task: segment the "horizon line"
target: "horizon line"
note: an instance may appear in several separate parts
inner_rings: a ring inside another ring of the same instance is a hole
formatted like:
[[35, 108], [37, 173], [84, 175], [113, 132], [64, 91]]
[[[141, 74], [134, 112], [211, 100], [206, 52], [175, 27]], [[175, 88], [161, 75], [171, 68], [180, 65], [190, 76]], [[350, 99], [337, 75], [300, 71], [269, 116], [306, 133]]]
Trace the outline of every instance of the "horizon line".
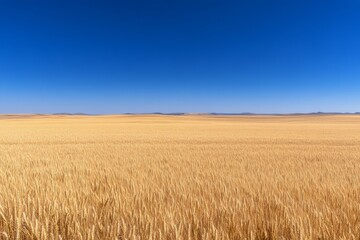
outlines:
[[0, 116], [6, 116], [13, 115], [17, 116], [26, 115], [36, 115], [53, 116], [60, 115], [67, 116], [65, 115], [72, 116], [95, 116], [118, 115], [171, 115], [175, 116], [198, 115], [223, 115], [232, 116], [263, 115], [360, 115], [360, 112], [324, 112], [318, 111], [320, 112], [305, 112], [283, 113], [266, 113], [244, 112], [235, 113], [223, 112], [225, 113], [219, 112], [155, 112], [133, 113], [129, 112], [121, 113], [104, 113], [106, 114], [98, 113], [84, 113], [80, 112], [74, 113], [69, 112], [59, 113], [0, 113]]

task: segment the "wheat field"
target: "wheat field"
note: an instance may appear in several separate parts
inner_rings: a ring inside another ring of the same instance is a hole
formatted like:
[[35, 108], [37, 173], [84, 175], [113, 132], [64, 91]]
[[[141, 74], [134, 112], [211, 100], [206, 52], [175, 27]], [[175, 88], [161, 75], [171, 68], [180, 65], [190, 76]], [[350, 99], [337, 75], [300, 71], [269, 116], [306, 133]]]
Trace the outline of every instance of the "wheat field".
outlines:
[[81, 116], [8, 116], [2, 115], [0, 121], [0, 239], [360, 239], [360, 116], [354, 115], [288, 116], [169, 116], [147, 115]]

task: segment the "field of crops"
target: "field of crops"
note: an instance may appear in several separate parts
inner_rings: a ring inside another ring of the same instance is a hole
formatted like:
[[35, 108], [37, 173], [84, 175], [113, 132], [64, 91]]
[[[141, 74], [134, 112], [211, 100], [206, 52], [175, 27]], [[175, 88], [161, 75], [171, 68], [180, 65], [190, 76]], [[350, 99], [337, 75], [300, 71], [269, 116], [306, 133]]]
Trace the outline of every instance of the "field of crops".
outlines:
[[120, 116], [0, 116], [0, 239], [330, 239], [360, 239], [360, 116], [353, 115], [329, 116], [189, 116], [124, 115]]

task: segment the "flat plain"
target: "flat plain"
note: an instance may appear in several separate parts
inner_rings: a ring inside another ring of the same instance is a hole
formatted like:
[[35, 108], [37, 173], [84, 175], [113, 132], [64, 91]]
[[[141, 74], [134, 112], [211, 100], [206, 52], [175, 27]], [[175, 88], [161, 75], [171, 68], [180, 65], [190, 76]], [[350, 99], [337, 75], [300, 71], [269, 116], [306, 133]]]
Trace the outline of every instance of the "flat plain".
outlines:
[[17, 115], [9, 116], [1, 115], [0, 120], [0, 239], [360, 239], [360, 115], [259, 116], [171, 116], [149, 115], [79, 116], [65, 116]]

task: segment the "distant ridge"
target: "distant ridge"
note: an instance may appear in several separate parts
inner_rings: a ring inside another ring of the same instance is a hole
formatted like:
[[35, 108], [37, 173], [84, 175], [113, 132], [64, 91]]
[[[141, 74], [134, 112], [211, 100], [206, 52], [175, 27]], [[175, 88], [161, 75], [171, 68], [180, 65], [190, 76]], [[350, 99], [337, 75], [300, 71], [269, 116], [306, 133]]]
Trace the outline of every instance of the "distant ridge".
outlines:
[[185, 112], [175, 113], [167, 113], [156, 112], [152, 113], [140, 113], [136, 114], [132, 113], [130, 114], [138, 115], [142, 114], [149, 115], [153, 114], [158, 115], [227, 115], [232, 116], [232, 115], [236, 116], [249, 115], [295, 115], [349, 115], [360, 114], [360, 112], [352, 112], [354, 113], [348, 112], [320, 112], [300, 113], [253, 113], [249, 112], [237, 113], [224, 113], [218, 112], [220, 113], [215, 112], [205, 113], [189, 113]]
[[[48, 115], [73, 115], [82, 116], [80, 115], [86, 116], [90, 116], [101, 115], [103, 114], [95, 114], [79, 113], [55, 113], [51, 114]], [[43, 114], [36, 114], [39, 115], [45, 115]]]
[[202, 116], [200, 115], [209, 116], [254, 116], [258, 115], [269, 116], [280, 116], [313, 115], [360, 115], [360, 112], [320, 112], [298, 113], [254, 113], [250, 112], [234, 113], [208, 112], [210, 113], [203, 112], [205, 113], [187, 112], [181, 112], [165, 113], [161, 112], [139, 113], [122, 113], [100, 114], [78, 113], [68, 113], [64, 112], [62, 113], [57, 113], [45, 114], [41, 113], [29, 114], [5, 114], [7, 113], [1, 114], [0, 112], [0, 116], [16, 117], [23, 116], [52, 116], [50, 115], [57, 116], [93, 116], [116, 115], [158, 115], [181, 116]]
[[[172, 115], [176, 116], [181, 115], [226, 115], [230, 116], [255, 115], [280, 115], [278, 116], [285, 115], [352, 115], [356, 114], [356, 115], [360, 114], [360, 112], [320, 112], [298, 113], [254, 113], [250, 112], [234, 113], [208, 112], [210, 113], [182, 112], [165, 113], [161, 112], [141, 113], [131, 113], [127, 112], [129, 113], [108, 114], [98, 114], [76, 113], [59, 113], [47, 114], [50, 115], [79, 115], [87, 116], [108, 115], [122, 115], [120, 114], [129, 115]], [[36, 114], [39, 115], [48, 115], [46, 114]]]
[[[280, 115], [278, 116], [285, 115], [349, 115], [360, 114], [360, 112], [320, 112], [300, 113], [253, 113], [249, 112], [237, 113], [228, 113], [214, 112], [206, 113], [182, 112], [167, 113], [159, 112], [154, 112], [150, 113], [124, 113], [122, 114], [129, 115], [175, 115], [173, 116], [180, 115], [221, 115], [236, 116], [240, 116], [245, 115], [243, 116], [252, 115]], [[108, 115], [106, 114], [87, 114], [90, 115]], [[68, 114], [71, 115], [77, 115], [75, 114]]]

